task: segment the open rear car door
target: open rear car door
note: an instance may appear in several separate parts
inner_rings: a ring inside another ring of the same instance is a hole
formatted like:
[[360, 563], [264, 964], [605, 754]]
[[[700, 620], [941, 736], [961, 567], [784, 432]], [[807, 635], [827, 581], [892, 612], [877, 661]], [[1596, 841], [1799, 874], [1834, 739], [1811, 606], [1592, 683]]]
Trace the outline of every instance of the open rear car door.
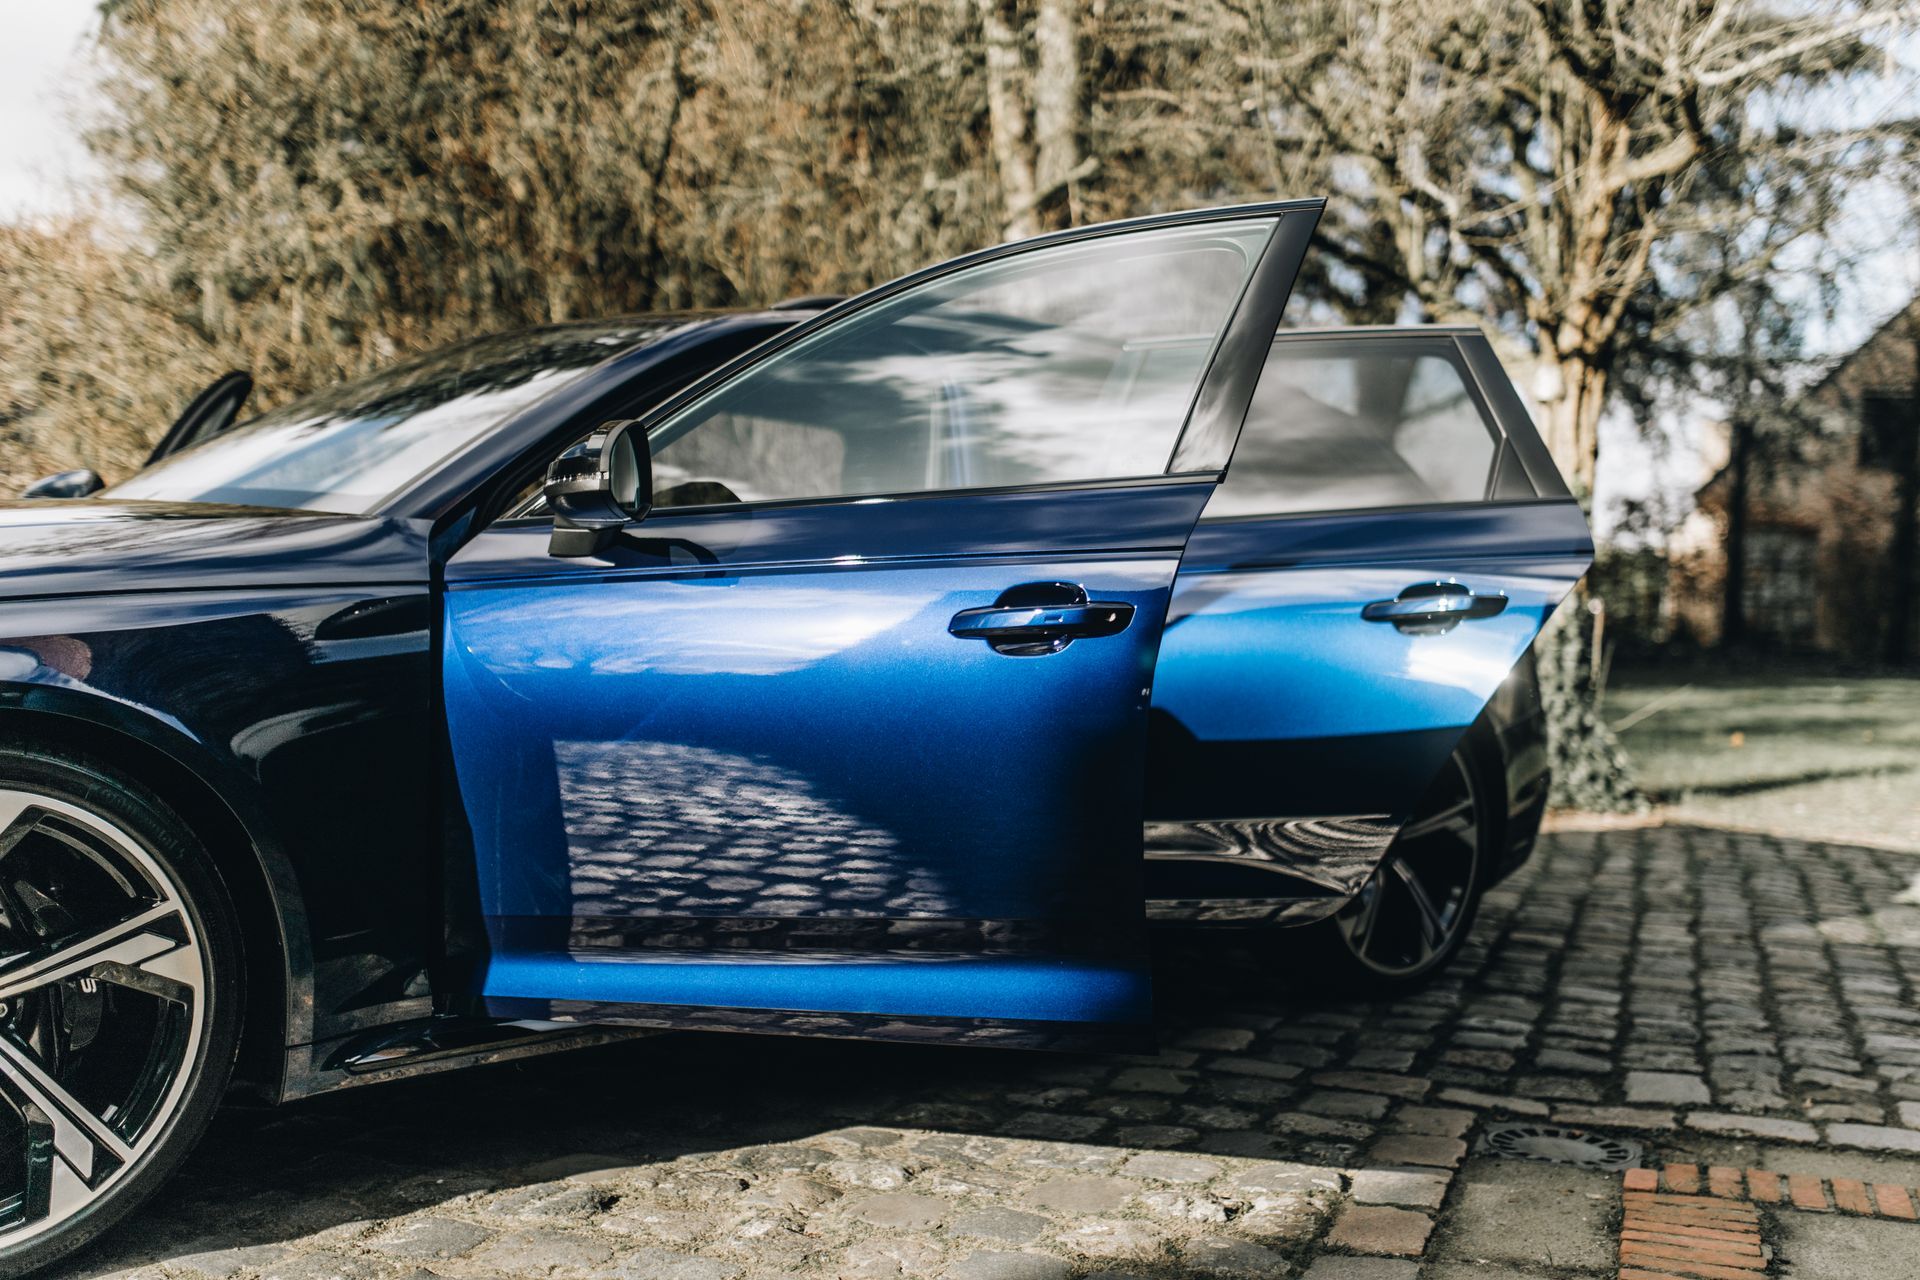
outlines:
[[[1445, 838], [1462, 815], [1444, 808], [1409, 827], [1410, 816], [1593, 557], [1587, 524], [1483, 334], [1467, 327], [1288, 332], [1275, 339], [1227, 476], [1192, 534], [1179, 575], [1157, 666], [1147, 839], [1148, 891], [1156, 916], [1171, 920], [1308, 922], [1334, 913], [1372, 877], [1393, 843]], [[1529, 840], [1544, 802], [1545, 770], [1534, 768], [1533, 794], [1507, 795], [1503, 824], [1509, 845]], [[1488, 869], [1468, 869], [1462, 883], [1484, 883]]]

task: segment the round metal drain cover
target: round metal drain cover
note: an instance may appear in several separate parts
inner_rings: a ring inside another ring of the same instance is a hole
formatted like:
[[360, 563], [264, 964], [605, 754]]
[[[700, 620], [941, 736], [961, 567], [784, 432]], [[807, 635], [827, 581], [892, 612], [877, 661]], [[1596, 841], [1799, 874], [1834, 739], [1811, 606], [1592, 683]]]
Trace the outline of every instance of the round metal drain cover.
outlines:
[[1523, 1124], [1506, 1126], [1489, 1131], [1481, 1138], [1480, 1147], [1484, 1153], [1502, 1157], [1568, 1165], [1600, 1170], [1622, 1170], [1639, 1165], [1643, 1148], [1636, 1142], [1575, 1129], [1548, 1125]]

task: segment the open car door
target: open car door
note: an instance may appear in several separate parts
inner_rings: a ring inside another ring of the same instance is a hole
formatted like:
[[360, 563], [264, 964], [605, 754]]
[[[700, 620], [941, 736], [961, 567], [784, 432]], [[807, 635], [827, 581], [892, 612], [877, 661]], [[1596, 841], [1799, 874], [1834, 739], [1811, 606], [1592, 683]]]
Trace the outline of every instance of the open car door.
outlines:
[[1048, 1042], [1150, 1014], [1140, 883], [1143, 757], [1156, 654], [1179, 559], [1226, 463], [1321, 204], [1311, 201], [1208, 211], [1072, 231], [976, 254], [896, 282], [800, 327], [677, 397], [648, 418], [655, 509], [600, 555], [549, 557], [549, 519], [503, 519], [454, 555], [445, 570], [445, 710], [489, 948], [475, 987], [493, 1016], [838, 1034]]
[[[1148, 889], [1155, 916], [1169, 920], [1309, 922], [1336, 912], [1376, 876], [1388, 876], [1429, 932], [1445, 924], [1446, 896], [1480, 888], [1499, 871], [1464, 841], [1467, 811], [1448, 803], [1408, 824], [1549, 617], [1592, 561], [1588, 526], [1485, 337], [1473, 328], [1422, 327], [1288, 332], [1275, 339], [1228, 472], [1188, 543], [1158, 663], [1149, 786]], [[1545, 801], [1545, 769], [1529, 770], [1531, 794], [1507, 794], [1498, 821], [1508, 845], [1528, 843]]]

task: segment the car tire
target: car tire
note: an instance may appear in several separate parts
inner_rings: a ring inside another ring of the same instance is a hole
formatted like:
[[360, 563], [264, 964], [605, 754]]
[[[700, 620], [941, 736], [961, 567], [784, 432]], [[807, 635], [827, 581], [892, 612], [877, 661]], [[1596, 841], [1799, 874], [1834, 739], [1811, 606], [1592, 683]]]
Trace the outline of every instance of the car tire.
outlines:
[[195, 833], [153, 791], [101, 762], [0, 738], [0, 1065], [0, 1275], [25, 1275], [89, 1243], [132, 1211], [166, 1180], [202, 1136], [231, 1078], [239, 1037], [243, 995], [240, 939], [230, 899]]
[[1497, 811], [1493, 788], [1469, 742], [1462, 742], [1452, 753], [1360, 892], [1332, 917], [1300, 932], [1316, 979], [1345, 994], [1392, 996], [1422, 987], [1447, 967], [1470, 934], [1484, 888], [1492, 875], [1497, 855]]

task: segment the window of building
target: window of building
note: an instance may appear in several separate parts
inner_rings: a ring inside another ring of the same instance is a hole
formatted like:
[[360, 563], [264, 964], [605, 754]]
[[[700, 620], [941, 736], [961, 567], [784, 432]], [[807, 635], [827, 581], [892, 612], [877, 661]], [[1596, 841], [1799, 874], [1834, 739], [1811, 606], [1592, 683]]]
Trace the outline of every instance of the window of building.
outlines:
[[1749, 631], [1759, 638], [1787, 648], [1804, 648], [1814, 643], [1816, 626], [1817, 538], [1810, 530], [1785, 527], [1759, 527], [1748, 530], [1745, 557], [1744, 603]]
[[1900, 472], [1915, 464], [1916, 431], [1920, 431], [1920, 401], [1910, 396], [1874, 394], [1863, 398], [1862, 405], [1859, 457], [1859, 466]]

